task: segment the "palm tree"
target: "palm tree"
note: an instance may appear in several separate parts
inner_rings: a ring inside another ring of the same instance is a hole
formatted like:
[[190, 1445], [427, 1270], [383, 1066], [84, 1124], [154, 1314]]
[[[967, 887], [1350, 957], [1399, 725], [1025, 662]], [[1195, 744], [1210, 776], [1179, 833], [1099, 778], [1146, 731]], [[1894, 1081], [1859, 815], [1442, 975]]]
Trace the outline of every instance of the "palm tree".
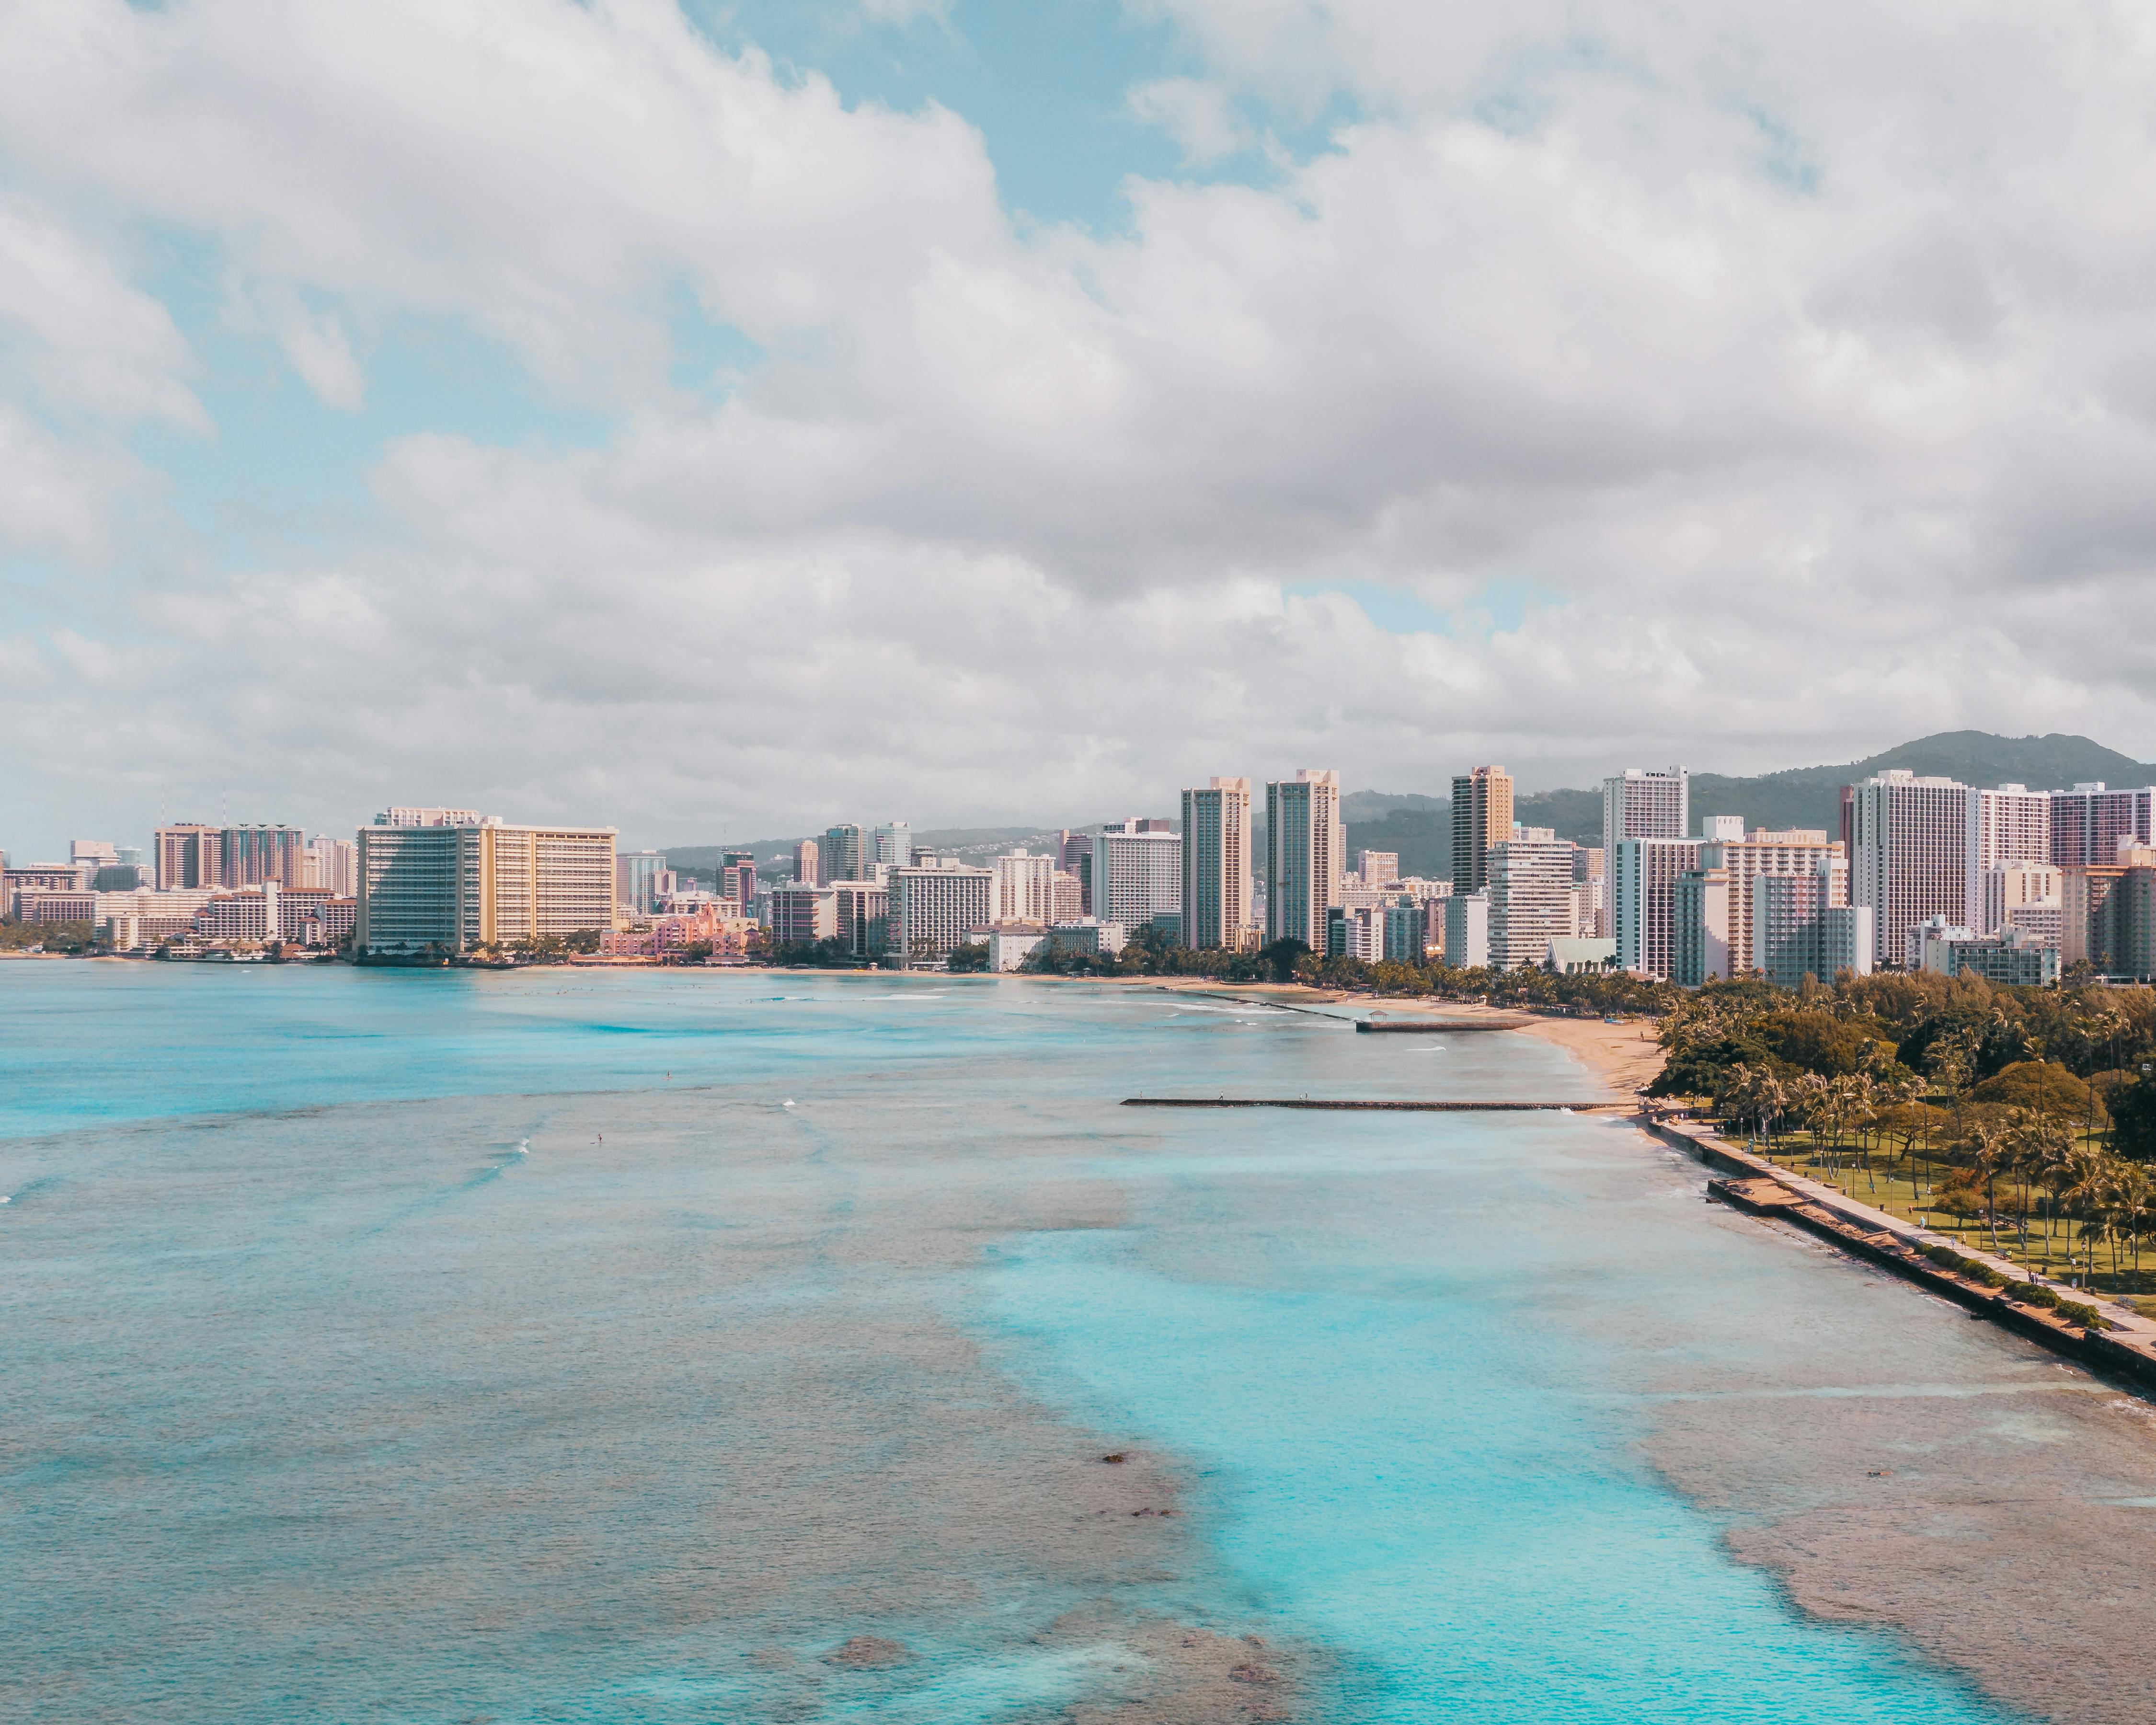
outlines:
[[2012, 1150], [2006, 1135], [1989, 1121], [1979, 1119], [1971, 1123], [1965, 1137], [1971, 1148], [1972, 1169], [1983, 1179], [1985, 1196], [1985, 1211], [1994, 1251], [1999, 1250], [1995, 1194], [1996, 1175], [2012, 1168]]

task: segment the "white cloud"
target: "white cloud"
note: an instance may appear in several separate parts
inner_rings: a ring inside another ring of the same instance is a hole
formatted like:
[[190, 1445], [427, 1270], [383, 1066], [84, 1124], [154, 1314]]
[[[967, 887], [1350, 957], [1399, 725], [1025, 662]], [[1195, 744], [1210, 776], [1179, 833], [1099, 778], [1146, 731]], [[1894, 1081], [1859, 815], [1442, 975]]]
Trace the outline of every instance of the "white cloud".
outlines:
[[328, 406], [354, 413], [365, 405], [365, 377], [352, 351], [343, 325], [334, 313], [311, 309], [289, 283], [271, 280], [258, 290], [261, 312], [288, 359], [316, 395]]
[[1178, 144], [1187, 165], [1209, 165], [1240, 152], [1254, 142], [1254, 136], [1235, 115], [1228, 93], [1218, 85], [1197, 80], [1179, 77], [1158, 80], [1136, 86], [1128, 93], [1127, 107], [1133, 119], [1165, 130]]
[[[1780, 5], [1702, 21], [1657, 8], [1162, 3], [1203, 59], [1203, 75], [1142, 85], [1130, 103], [1204, 161], [1231, 147], [1240, 113], [1343, 99], [1363, 116], [1266, 187], [1132, 182], [1127, 234], [1013, 231], [982, 139], [957, 114], [845, 107], [827, 84], [715, 51], [659, 0], [439, 0], [349, 9], [207, 0], [162, 12], [49, 0], [0, 23], [0, 151], [136, 333], [68, 346], [52, 313], [32, 320], [81, 402], [108, 360], [126, 413], [186, 419], [185, 350], [114, 263], [130, 217], [209, 234], [321, 398], [356, 407], [366, 384], [351, 338], [410, 310], [458, 319], [511, 344], [554, 389], [617, 416], [606, 448], [568, 453], [414, 437], [382, 463], [371, 529], [238, 578], [158, 564], [103, 680], [25, 635], [3, 649], [44, 678], [9, 734], [90, 738], [88, 783], [226, 762], [267, 814], [341, 823], [392, 797], [606, 815], [648, 839], [783, 829], [872, 807], [929, 821], [1160, 809], [1188, 775], [1337, 763], [1360, 783], [1428, 790], [1472, 757], [1562, 778], [1645, 758], [1737, 768], [1849, 755], [1932, 728], [2073, 729], [2156, 754], [2156, 312], [2142, 290], [2156, 245], [2155, 50], [2135, 13]], [[678, 285], [771, 354], [721, 405], [684, 402], [669, 382], [668, 294]], [[1451, 613], [1496, 590], [1540, 593], [1516, 625], [1389, 636], [1339, 593], [1282, 600], [1283, 587], [1376, 582]], [[47, 542], [93, 543], [111, 505], [38, 480]], [[23, 447], [63, 465], [69, 449], [23, 418]]]

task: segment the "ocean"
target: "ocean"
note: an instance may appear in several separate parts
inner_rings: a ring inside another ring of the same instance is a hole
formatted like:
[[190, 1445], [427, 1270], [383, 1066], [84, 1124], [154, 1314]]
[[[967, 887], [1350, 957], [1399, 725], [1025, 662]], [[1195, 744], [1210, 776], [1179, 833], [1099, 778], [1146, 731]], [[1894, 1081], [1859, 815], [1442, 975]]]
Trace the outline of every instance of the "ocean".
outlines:
[[[1127, 987], [969, 978], [22, 963], [0, 967], [0, 1611], [6, 1717], [77, 1720], [906, 1721], [1994, 1722], [2034, 1717], [1967, 1640], [1973, 1618], [1933, 1552], [1991, 1553], [1994, 1528], [1939, 1521], [1940, 1480], [1979, 1495], [2100, 1419], [2127, 1474], [2141, 1430], [2101, 1387], [1913, 1292], [1703, 1199], [1702, 1172], [1608, 1117], [1122, 1109], [1128, 1094], [1502, 1097], [1589, 1095], [1570, 1057], [1527, 1036], [1360, 1037], [1337, 1018]], [[1890, 1584], [1906, 1571], [1938, 1582], [1932, 1605]]]

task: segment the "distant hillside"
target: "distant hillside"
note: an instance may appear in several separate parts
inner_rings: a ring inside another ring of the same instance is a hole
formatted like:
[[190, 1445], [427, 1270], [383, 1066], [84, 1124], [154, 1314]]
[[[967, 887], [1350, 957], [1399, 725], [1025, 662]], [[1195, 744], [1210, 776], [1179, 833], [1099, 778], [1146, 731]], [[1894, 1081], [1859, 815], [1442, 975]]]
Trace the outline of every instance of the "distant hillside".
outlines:
[[2156, 765], [2142, 763], [2084, 737], [2059, 734], [2015, 738], [1965, 730], [1927, 737], [1852, 763], [1794, 769], [1747, 778], [1696, 773], [1691, 779], [1690, 803], [1693, 815], [1738, 814], [1751, 827], [1838, 828], [1840, 788], [1883, 771], [1902, 768], [1924, 776], [1949, 777], [1980, 788], [2018, 782], [2035, 789], [2068, 788], [2075, 783], [2100, 781], [2116, 786], [2156, 784]]
[[[2034, 788], [2066, 788], [2080, 782], [2102, 781], [2114, 786], [2156, 784], [2156, 764], [2142, 763], [2085, 737], [2057, 734], [2015, 738], [1965, 730], [1923, 737], [1852, 763], [1797, 768], [1747, 778], [1696, 772], [1691, 778], [1690, 805], [1694, 822], [1708, 814], [1739, 814], [1748, 827], [1838, 827], [1839, 788], [1886, 769], [1901, 768], [1980, 786], [2021, 782]], [[1450, 803], [1444, 796], [1358, 790], [1342, 797], [1349, 856], [1363, 849], [1397, 852], [1403, 875], [1450, 877]], [[1594, 845], [1601, 841], [1602, 793], [1597, 788], [1549, 790], [1517, 798], [1515, 817], [1522, 824], [1551, 828], [1561, 837]], [[979, 860], [1014, 845], [1044, 849], [1054, 830], [1009, 827], [925, 830], [915, 835], [916, 844]], [[719, 846], [668, 848], [670, 865], [708, 877], [716, 867]], [[752, 850], [760, 866], [789, 860], [797, 838], [752, 840], [736, 848]], [[1261, 791], [1254, 799], [1253, 863], [1263, 855], [1264, 821]], [[1097, 831], [1097, 820], [1074, 829]]]

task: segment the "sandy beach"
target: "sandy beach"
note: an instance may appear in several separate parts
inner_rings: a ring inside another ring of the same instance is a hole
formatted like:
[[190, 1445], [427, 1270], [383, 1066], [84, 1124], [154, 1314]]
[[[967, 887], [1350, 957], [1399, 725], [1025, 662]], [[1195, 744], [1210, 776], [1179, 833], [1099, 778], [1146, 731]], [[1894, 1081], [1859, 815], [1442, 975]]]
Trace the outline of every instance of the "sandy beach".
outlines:
[[1382, 997], [1313, 988], [1295, 984], [1226, 983], [1204, 978], [1154, 978], [1127, 979], [1168, 992], [1190, 992], [1273, 1001], [1284, 1005], [1368, 1006], [1377, 1015], [1409, 1018], [1477, 1019], [1508, 1020], [1508, 1034], [1533, 1034], [1563, 1048], [1586, 1068], [1596, 1087], [1612, 1099], [1629, 1099], [1661, 1071], [1664, 1059], [1650, 1018], [1628, 1018], [1614, 1024], [1595, 1018], [1542, 1015], [1523, 1009], [1424, 999]]

